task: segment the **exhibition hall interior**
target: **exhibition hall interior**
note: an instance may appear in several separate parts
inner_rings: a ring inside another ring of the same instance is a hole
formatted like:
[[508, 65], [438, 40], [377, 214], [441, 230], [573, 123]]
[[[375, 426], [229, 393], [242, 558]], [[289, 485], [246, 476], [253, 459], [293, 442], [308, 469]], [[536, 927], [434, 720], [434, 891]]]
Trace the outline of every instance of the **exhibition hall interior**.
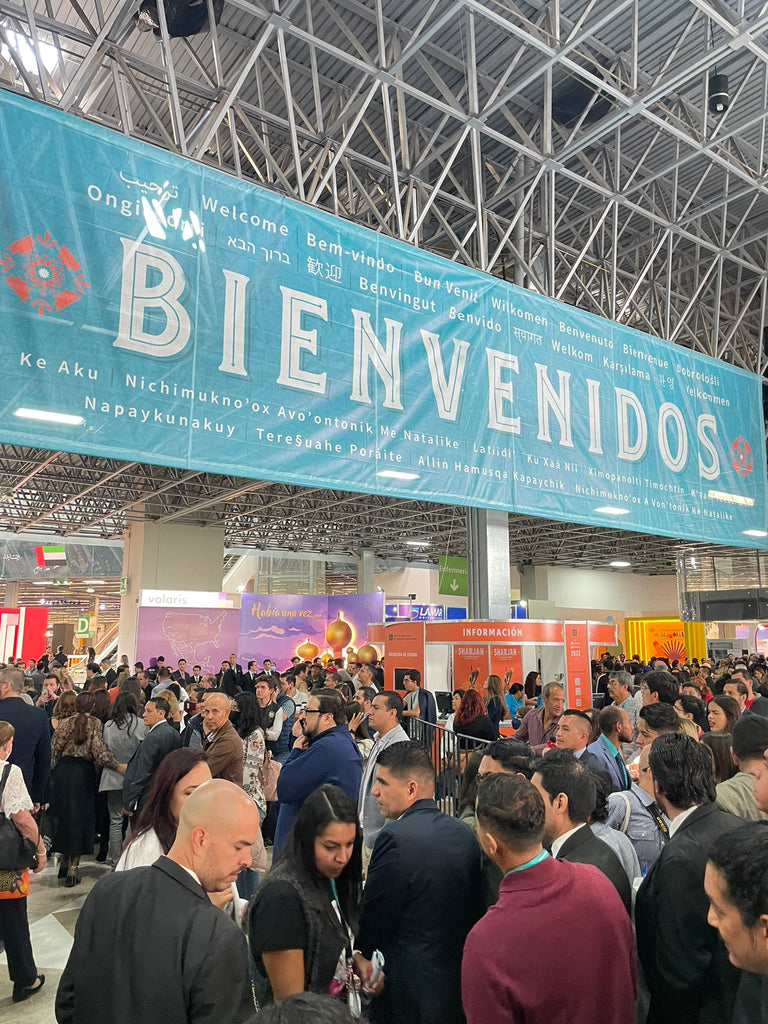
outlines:
[[[627, 789], [643, 787], [637, 717], [644, 672], [671, 672], [680, 688], [701, 678], [697, 740], [711, 727], [706, 709], [743, 660], [752, 674], [746, 711], [756, 718], [768, 649], [768, 474], [766, 470], [768, 13], [758, 0], [18, 0], [0, 0], [0, 347], [4, 378], [0, 456], [0, 765], [19, 757], [27, 725], [3, 733], [3, 711], [20, 697], [6, 671], [21, 673], [22, 700], [41, 714], [53, 760], [17, 808], [48, 865], [0, 866], [0, 1018], [10, 1024], [97, 1020], [57, 999], [85, 899], [115, 868], [136, 822], [119, 797], [141, 745], [88, 762], [88, 848], [75, 847], [62, 795], [76, 760], [56, 736], [68, 713], [106, 730], [123, 682], [135, 678], [137, 720], [168, 678], [179, 692], [160, 715], [183, 748], [215, 742], [204, 723], [205, 688], [223, 692], [243, 722], [249, 689], [256, 709], [290, 705], [284, 752], [266, 724], [260, 731], [281, 774], [312, 739], [300, 708], [339, 685], [363, 766], [355, 793], [366, 872], [366, 802], [374, 785], [375, 691], [402, 695], [406, 736], [430, 756], [440, 811], [459, 820], [469, 753], [549, 723], [548, 690], [601, 737], [601, 713], [614, 701], [609, 672], [627, 676], [635, 734], [610, 746]], [[255, 946], [247, 922], [282, 841], [280, 775], [268, 796], [258, 822], [263, 861], [242, 868], [226, 912]], [[347, 983], [364, 997], [357, 1017], [393, 1024], [425, 1022], [389, 1005], [370, 977], [354, 982], [352, 942]], [[461, 739], [468, 691], [481, 711], [500, 702], [491, 735]], [[636, 918], [644, 974], [630, 1019], [661, 1024]], [[61, 712], [64, 694], [95, 692], [103, 675], [110, 704]], [[35, 972], [26, 971], [6, 936], [28, 927]], [[456, 1023], [479, 1021], [471, 991], [456, 987]], [[489, 1024], [546, 1019], [490, 1014]], [[540, 746], [562, 747], [555, 724]], [[275, 685], [261, 701], [256, 677]]]

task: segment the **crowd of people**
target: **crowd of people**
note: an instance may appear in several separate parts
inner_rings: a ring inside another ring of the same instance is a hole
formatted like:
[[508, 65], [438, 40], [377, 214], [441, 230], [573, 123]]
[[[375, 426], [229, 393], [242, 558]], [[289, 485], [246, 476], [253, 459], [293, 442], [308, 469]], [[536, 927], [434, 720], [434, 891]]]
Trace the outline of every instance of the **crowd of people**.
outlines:
[[[591, 1024], [768, 1023], [768, 679], [763, 658], [700, 664], [605, 657], [593, 665], [594, 708], [566, 708], [564, 684], [531, 673], [523, 680], [472, 677], [453, 694], [453, 715], [438, 722], [434, 697], [414, 668], [403, 674], [404, 695], [384, 688], [380, 664], [294, 662], [279, 672], [270, 660], [240, 666], [234, 653], [215, 675], [154, 659], [150, 667], [90, 663], [81, 692], [52, 663], [0, 668], [0, 809], [36, 849], [29, 865], [0, 871], [0, 937], [6, 946], [15, 1002], [32, 997], [45, 983], [35, 964], [26, 917], [29, 871], [42, 871], [49, 853], [57, 854], [59, 885], [78, 886], [81, 857], [93, 854], [114, 868], [86, 898], [55, 1001], [58, 1024], [213, 1021], [372, 1021], [377, 1024]], [[441, 780], [448, 773], [461, 785], [454, 804]]]

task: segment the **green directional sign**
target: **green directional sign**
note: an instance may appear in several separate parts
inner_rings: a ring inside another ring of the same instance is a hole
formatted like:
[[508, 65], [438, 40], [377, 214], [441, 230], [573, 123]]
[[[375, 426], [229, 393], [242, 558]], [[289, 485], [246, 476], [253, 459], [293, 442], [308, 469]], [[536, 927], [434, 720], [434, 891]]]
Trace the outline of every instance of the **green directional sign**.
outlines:
[[446, 556], [439, 556], [439, 594], [456, 597], [466, 597], [468, 593], [467, 578], [467, 561], [466, 557]]

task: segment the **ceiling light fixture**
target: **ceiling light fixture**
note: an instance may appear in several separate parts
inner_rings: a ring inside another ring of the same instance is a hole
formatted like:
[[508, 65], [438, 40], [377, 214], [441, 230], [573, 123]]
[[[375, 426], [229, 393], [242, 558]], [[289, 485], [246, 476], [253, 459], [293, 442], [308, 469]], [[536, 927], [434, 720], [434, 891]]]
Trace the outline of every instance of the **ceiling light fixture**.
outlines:
[[426, 540], [409, 540], [405, 542], [408, 546], [419, 547], [430, 547], [430, 541]]
[[610, 566], [616, 568], [626, 568], [631, 566], [631, 562], [620, 560], [615, 560], [609, 563]]
[[19, 418], [66, 425], [80, 425], [85, 421], [82, 416], [56, 412], [47, 410], [41, 410], [26, 408], [20, 408], [14, 411], [13, 415]]
[[376, 473], [377, 477], [407, 481], [419, 479], [419, 474], [387, 469]]
[[609, 515], [621, 516], [629, 514], [630, 510], [625, 508], [610, 506], [595, 507], [595, 512], [602, 514]]

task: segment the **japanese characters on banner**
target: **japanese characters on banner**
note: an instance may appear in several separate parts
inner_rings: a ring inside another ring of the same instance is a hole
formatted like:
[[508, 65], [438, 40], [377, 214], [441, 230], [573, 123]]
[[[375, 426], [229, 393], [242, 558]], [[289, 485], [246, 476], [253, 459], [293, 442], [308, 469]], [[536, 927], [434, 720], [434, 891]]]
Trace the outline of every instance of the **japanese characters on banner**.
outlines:
[[[483, 507], [730, 545], [765, 547], [768, 510], [761, 377], [460, 265], [33, 101], [0, 90], [0, 299], [5, 414], [0, 421], [0, 441], [308, 485]], [[459, 593], [463, 580], [443, 573], [450, 595]]]

